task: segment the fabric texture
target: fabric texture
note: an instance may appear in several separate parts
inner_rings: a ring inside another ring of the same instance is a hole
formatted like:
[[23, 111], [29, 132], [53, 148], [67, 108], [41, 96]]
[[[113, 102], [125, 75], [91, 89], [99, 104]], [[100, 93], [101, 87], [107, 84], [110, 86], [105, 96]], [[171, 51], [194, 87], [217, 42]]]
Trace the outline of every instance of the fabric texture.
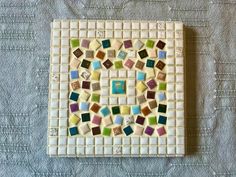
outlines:
[[[236, 93], [235, 79], [236, 53], [235, 47], [236, 43], [236, 0], [117, 0], [102, 0], [98, 1], [86, 0], [16, 0], [12, 1], [0, 0], [0, 7], [0, 133], [0, 176], [28, 177], [35, 176], [61, 177], [74, 176], [176, 176], [236, 176], [236, 103], [235, 99]], [[68, 19], [110, 19], [177, 20], [183, 21], [185, 25], [186, 55], [186, 99], [187, 105], [186, 112], [187, 155], [182, 158], [50, 158], [46, 155], [47, 135], [47, 115], [50, 35], [50, 23], [55, 19]]]

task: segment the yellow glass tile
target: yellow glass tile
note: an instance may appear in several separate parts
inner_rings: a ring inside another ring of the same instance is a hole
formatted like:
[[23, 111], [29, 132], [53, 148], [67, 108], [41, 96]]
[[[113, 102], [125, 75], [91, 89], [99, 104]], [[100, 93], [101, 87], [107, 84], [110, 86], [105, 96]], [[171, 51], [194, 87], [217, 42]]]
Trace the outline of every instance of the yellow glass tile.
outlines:
[[93, 80], [99, 80], [100, 78], [100, 73], [96, 71], [92, 71], [91, 78]]
[[69, 121], [70, 124], [75, 125], [80, 121], [80, 118], [74, 114], [70, 116]]
[[130, 107], [128, 106], [121, 106], [120, 110], [122, 115], [130, 114]]
[[136, 87], [138, 91], [143, 92], [147, 89], [147, 86], [141, 81], [137, 83]]

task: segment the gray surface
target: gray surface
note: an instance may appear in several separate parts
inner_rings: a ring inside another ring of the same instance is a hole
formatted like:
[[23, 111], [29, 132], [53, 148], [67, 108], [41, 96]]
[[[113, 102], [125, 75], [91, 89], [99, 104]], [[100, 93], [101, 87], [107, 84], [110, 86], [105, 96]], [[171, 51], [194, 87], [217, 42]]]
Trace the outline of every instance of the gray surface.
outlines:
[[[65, 1], [61, 0], [19, 1], [0, 0], [0, 7], [0, 128], [0, 176], [53, 176], [57, 177], [68, 176], [168, 176], [236, 176], [236, 100], [235, 72], [236, 40], [236, 1], [216, 0], [167, 0], [153, 0], [149, 1], [133, 0], [101, 0], [97, 1], [85, 0], [81, 1], [71, 0]], [[50, 158], [46, 155], [47, 110], [49, 53], [50, 22], [55, 18], [63, 18], [136, 19], [181, 20], [186, 24], [187, 56], [187, 125], [187, 155], [183, 158]]]

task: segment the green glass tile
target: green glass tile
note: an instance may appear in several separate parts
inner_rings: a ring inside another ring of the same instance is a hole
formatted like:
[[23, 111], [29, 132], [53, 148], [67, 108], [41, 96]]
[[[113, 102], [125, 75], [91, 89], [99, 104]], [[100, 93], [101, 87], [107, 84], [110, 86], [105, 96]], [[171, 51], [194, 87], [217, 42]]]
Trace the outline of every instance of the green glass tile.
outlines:
[[154, 67], [155, 61], [153, 60], [147, 59], [146, 63], [146, 67], [154, 68], [152, 67]]
[[149, 125], [156, 125], [157, 123], [156, 116], [151, 116], [153, 117], [149, 117], [148, 122], [149, 120]]
[[151, 48], [153, 48], [155, 42], [151, 40], [147, 40], [146, 43], [146, 47]]
[[166, 90], [166, 83], [160, 83], [159, 86], [159, 90]]
[[96, 102], [98, 102], [99, 104], [100, 99], [100, 95], [98, 94], [93, 93], [91, 99], [91, 101]]
[[111, 132], [111, 128], [108, 128], [104, 127], [103, 130], [102, 134], [105, 136], [110, 136]]
[[70, 41], [72, 49], [73, 48], [78, 47], [80, 43], [79, 40], [80, 39], [71, 39]]
[[119, 69], [123, 68], [123, 64], [122, 61], [116, 61], [114, 62], [115, 68], [115, 69]]

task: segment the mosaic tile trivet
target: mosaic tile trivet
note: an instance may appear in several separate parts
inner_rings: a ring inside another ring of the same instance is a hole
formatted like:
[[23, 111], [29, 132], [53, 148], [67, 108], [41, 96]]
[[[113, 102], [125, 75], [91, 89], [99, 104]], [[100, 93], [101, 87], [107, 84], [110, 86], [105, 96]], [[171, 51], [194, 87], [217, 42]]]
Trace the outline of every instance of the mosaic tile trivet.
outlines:
[[48, 150], [49, 156], [75, 156], [79, 157], [100, 156], [183, 156], [185, 152], [184, 117], [184, 70], [183, 47], [183, 24], [179, 22], [147, 21], [132, 21], [72, 20], [56, 20], [52, 23], [51, 44], [51, 51], [49, 97]]

